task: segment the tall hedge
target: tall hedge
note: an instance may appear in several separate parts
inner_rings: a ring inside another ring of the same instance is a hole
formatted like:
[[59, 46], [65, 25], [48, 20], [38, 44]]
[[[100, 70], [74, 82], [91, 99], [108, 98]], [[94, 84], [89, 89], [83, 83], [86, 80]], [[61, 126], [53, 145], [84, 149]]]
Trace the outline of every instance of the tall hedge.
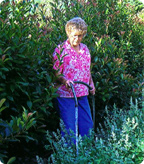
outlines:
[[[29, 155], [28, 148], [32, 152], [40, 152], [41, 150], [38, 146], [42, 145], [41, 148], [43, 147], [45, 129], [48, 129], [53, 126], [54, 127], [55, 122], [50, 121], [55, 119], [55, 115], [52, 115], [53, 119], [49, 119], [52, 108], [52, 100], [56, 95], [55, 90], [52, 85], [52, 81], [54, 77], [52, 70], [51, 54], [53, 45], [49, 39], [51, 28], [41, 27], [40, 24], [41, 14], [37, 12], [38, 8], [38, 4], [28, 1], [27, 2], [21, 1], [20, 2], [16, 1], [9, 2], [3, 1], [5, 2], [0, 3], [0, 99], [3, 103], [0, 111], [0, 157], [6, 157], [10, 158], [12, 156], [23, 156], [23, 153]], [[31, 157], [33, 154], [31, 152]]]

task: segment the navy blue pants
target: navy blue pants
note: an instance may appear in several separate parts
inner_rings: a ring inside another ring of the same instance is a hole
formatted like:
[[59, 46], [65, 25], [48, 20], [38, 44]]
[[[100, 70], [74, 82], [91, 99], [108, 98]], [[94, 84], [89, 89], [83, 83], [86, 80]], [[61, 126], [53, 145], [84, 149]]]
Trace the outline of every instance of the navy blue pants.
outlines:
[[[68, 131], [71, 129], [74, 133], [74, 135], [76, 131], [75, 126], [75, 102], [74, 98], [69, 98], [57, 97], [54, 102], [57, 109], [59, 111], [60, 117], [63, 121], [66, 129]], [[90, 107], [89, 105], [87, 96], [83, 96], [78, 98], [78, 131], [81, 136], [85, 136], [84, 135], [88, 136], [89, 132], [89, 130], [93, 128], [93, 123], [91, 113]]]

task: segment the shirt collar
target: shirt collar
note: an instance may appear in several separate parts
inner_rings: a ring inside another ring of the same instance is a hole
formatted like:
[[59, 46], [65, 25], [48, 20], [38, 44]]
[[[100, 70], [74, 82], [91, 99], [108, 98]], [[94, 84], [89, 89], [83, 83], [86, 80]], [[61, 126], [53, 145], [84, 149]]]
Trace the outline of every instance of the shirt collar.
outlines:
[[65, 48], [68, 49], [72, 49], [72, 48], [68, 39], [65, 41]]

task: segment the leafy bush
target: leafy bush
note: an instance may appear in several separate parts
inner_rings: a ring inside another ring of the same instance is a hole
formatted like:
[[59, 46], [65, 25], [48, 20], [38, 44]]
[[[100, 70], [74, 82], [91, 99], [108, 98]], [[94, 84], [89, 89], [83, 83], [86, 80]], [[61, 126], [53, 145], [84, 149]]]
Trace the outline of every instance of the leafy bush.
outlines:
[[[137, 100], [135, 104], [134, 104], [131, 99], [130, 108], [125, 111], [118, 109], [115, 105], [111, 115], [107, 109], [106, 110], [107, 114], [105, 120], [105, 125], [106, 129], [100, 128], [97, 131], [97, 133], [91, 132], [91, 136], [83, 139], [79, 136], [79, 154], [77, 155], [74, 147], [67, 145], [64, 138], [61, 139], [59, 131], [53, 134], [47, 133], [47, 138], [51, 145], [53, 152], [52, 156], [48, 159], [48, 163], [85, 163], [85, 164], [89, 163], [106, 164], [111, 163], [115, 164], [119, 163], [123, 163], [140, 164], [144, 158], [144, 129], [144, 108], [140, 109], [139, 110]], [[44, 162], [43, 159], [37, 156], [37, 162], [42, 164]], [[47, 151], [50, 147], [49, 145], [46, 147]]]
[[[29, 2], [25, 3], [19, 2], [21, 3], [6, 3], [1, 4], [1, 31], [0, 40], [2, 45], [0, 51], [2, 57], [1, 60], [1, 64], [0, 73], [2, 78], [0, 83], [1, 89], [1, 98], [6, 97], [6, 105], [9, 107], [13, 106], [12, 111], [18, 113], [17, 108], [22, 108], [22, 106], [27, 106], [31, 111], [32, 107], [39, 110], [39, 108], [45, 112], [46, 112], [46, 107], [52, 106], [51, 101], [53, 94], [54, 90], [51, 86], [50, 87], [53, 75], [51, 71], [51, 64], [50, 66], [51, 57], [49, 54], [50, 48], [50, 44], [48, 41], [48, 35], [49, 35], [48, 31], [44, 31], [39, 27], [38, 20], [38, 15], [36, 15], [35, 11], [36, 4], [33, 8], [33, 3]], [[51, 93], [48, 93], [46, 88], [50, 90], [51, 88]], [[44, 99], [45, 95], [47, 95], [47, 100]]]
[[[5, 151], [9, 151], [8, 156], [19, 153], [20, 149], [12, 149], [15, 147], [15, 143], [12, 139], [8, 141], [8, 138], [13, 136], [15, 138], [20, 137], [19, 133], [25, 134], [26, 140], [28, 143], [28, 138], [32, 137], [36, 145], [43, 144], [42, 142], [44, 142], [43, 135], [45, 128], [49, 125], [54, 127], [54, 123], [51, 123], [50, 115], [52, 108], [52, 100], [56, 95], [55, 90], [52, 86], [52, 81], [54, 77], [52, 70], [51, 59], [51, 44], [53, 44], [49, 42], [49, 34], [51, 30], [49, 27], [44, 27], [45, 24], [43, 22], [43, 27], [40, 27], [41, 15], [37, 13], [38, 5], [33, 2], [28, 1], [28, 2], [17, 1], [7, 2], [5, 1], [0, 4], [0, 71], [0, 100], [5, 99], [4, 105], [7, 109], [2, 111], [0, 116], [1, 120], [0, 142], [7, 145], [3, 147]], [[19, 142], [17, 144], [23, 145], [22, 152], [30, 144], [23, 144], [26, 142], [19, 138]], [[27, 113], [35, 113], [34, 118], [27, 120]], [[36, 120], [36, 121], [33, 127], [28, 131], [28, 127], [35, 122], [33, 121]], [[2, 142], [7, 138], [6, 143]], [[55, 115], [51, 118], [54, 119]], [[33, 148], [30, 145], [29, 148]], [[22, 109], [27, 109], [25, 111]]]
[[[127, 1], [116, 1], [108, 0], [89, 1], [86, 3], [83, 1], [59, 1], [55, 0], [52, 4], [52, 13], [53, 19], [50, 20], [50, 24], [53, 30], [52, 32], [53, 40], [56, 44], [58, 44], [66, 39], [65, 29], [64, 26], [67, 21], [72, 18], [78, 16], [82, 17], [86, 21], [88, 25], [88, 32], [86, 36], [83, 41], [88, 47], [90, 51], [92, 58], [92, 74], [94, 81], [96, 89], [96, 93], [95, 97], [96, 101], [96, 109], [98, 117], [99, 118], [103, 116], [103, 112], [106, 105], [111, 106], [111, 108], [115, 102], [119, 107], [123, 106], [127, 107], [129, 103], [129, 99], [132, 95], [133, 98], [141, 98], [142, 83], [143, 77], [142, 73], [143, 67], [144, 55], [143, 57], [144, 49], [144, 22], [140, 20], [137, 16], [137, 11], [135, 8], [138, 3], [133, 2], [133, 6]], [[97, 119], [97, 123], [101, 120]]]
[[[37, 112], [30, 113], [24, 108], [23, 107], [23, 112], [21, 117], [17, 118], [18, 117], [10, 116], [12, 117], [10, 121], [10, 122], [0, 119], [0, 147], [1, 145], [0, 154], [0, 159], [1, 159], [3, 163], [3, 160], [4, 156], [6, 159], [7, 155], [7, 152], [4, 150], [8, 147], [8, 143], [11, 142], [20, 142], [20, 139], [21, 137], [26, 138], [27, 141], [31, 140], [35, 140], [33, 138], [29, 136], [28, 132], [29, 128], [30, 128], [36, 124], [35, 118], [32, 116]], [[2, 107], [2, 106], [5, 101], [5, 99], [2, 99], [0, 102], [0, 115], [1, 117], [1, 112], [7, 107]], [[11, 157], [13, 158], [9, 159], [8, 163], [10, 163], [10, 161], [14, 161], [15, 159], [15, 157]]]

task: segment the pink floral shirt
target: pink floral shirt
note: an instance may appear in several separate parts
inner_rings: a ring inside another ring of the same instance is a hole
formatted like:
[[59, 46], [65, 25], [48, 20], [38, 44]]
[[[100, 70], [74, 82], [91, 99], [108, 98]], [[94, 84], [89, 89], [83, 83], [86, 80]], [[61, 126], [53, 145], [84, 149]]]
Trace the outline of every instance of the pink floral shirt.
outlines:
[[[90, 70], [91, 58], [89, 50], [85, 44], [81, 43], [80, 44], [80, 49], [79, 54], [72, 48], [68, 40], [63, 43], [64, 44], [57, 46], [59, 47], [55, 49], [53, 56], [54, 62], [54, 66], [52, 67], [56, 70], [59, 70], [60, 74], [61, 74], [67, 79], [74, 81], [81, 81], [86, 83], [89, 84], [90, 78]], [[76, 94], [77, 97], [85, 96], [89, 94], [88, 87], [82, 84], [74, 84], [74, 87]], [[58, 89], [57, 92], [58, 93], [60, 97], [74, 97], [72, 92], [71, 88], [67, 89], [64, 84], [61, 84]]]

